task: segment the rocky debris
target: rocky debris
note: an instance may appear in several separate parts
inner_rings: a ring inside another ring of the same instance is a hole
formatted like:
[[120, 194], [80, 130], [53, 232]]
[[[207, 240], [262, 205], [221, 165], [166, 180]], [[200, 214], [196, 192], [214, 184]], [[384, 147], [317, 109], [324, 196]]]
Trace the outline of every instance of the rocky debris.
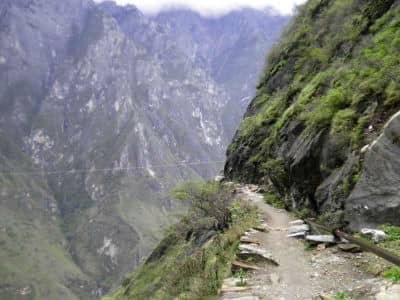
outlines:
[[337, 242], [335, 237], [332, 235], [307, 235], [306, 238], [306, 240], [312, 243], [317, 243], [315, 244], [322, 243], [333, 244]]
[[240, 244], [239, 247], [240, 252], [237, 256], [244, 258], [253, 257], [268, 261], [274, 265], [278, 266], [279, 264], [270, 252], [254, 244]]
[[385, 232], [380, 230], [367, 228], [364, 228], [360, 230], [360, 232], [363, 236], [367, 236], [372, 238], [372, 240], [376, 243], [378, 243], [385, 239], [387, 235], [386, 234]]
[[344, 243], [346, 244], [340, 244], [338, 247], [341, 251], [346, 252], [354, 253], [358, 253], [362, 252], [362, 250], [358, 245], [349, 243]]
[[300, 225], [292, 226], [288, 228], [288, 232], [289, 234], [293, 234], [301, 232], [308, 232], [310, 230], [310, 226], [306, 224], [302, 224], [304, 225]]
[[297, 226], [304, 225], [305, 223], [303, 220], [299, 219], [297, 220], [296, 220], [289, 222], [289, 225], [292, 226]]

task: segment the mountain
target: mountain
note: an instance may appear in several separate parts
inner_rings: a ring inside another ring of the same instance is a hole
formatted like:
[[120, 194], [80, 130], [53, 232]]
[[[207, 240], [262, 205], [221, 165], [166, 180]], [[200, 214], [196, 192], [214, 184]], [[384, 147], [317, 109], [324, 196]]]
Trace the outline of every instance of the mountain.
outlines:
[[240, 127], [228, 149], [225, 175], [231, 179], [269, 185], [272, 192], [282, 198], [286, 207], [296, 211], [320, 215], [322, 219], [338, 226], [347, 226], [357, 230], [364, 226], [376, 226], [388, 223], [399, 225], [400, 202], [399, 197], [399, 119], [400, 99], [399, 46], [400, 2], [396, 0], [369, 1], [311, 0], [303, 6], [283, 35], [280, 42], [269, 54], [267, 66], [257, 88], [257, 93], [248, 108]]
[[[216, 174], [233, 130], [233, 124], [228, 122], [230, 115], [239, 116], [244, 109], [238, 103], [248, 92], [235, 95], [230, 88], [230, 81], [245, 83], [252, 75], [241, 73], [242, 54], [263, 56], [281, 27], [277, 25], [263, 26], [260, 42], [244, 43], [245, 34], [236, 37], [230, 46], [222, 47], [232, 37], [232, 32], [244, 27], [247, 32], [261, 28], [235, 23], [236, 19], [247, 24], [254, 22], [256, 14], [267, 23], [279, 19], [283, 25], [287, 19], [253, 11], [235, 12], [217, 34], [221, 40], [220, 54], [239, 64], [232, 66], [232, 74], [220, 77], [199, 60], [215, 60], [213, 69], [228, 63], [204, 53], [199, 56], [185, 46], [202, 37], [201, 32], [193, 32], [193, 36], [173, 31], [165, 15], [149, 19], [133, 6], [120, 7], [110, 2], [97, 4], [89, 0], [58, 1], [54, 0], [5, 0], [0, 3], [0, 161], [1, 165], [0, 180], [0, 299], [97, 299], [140, 263], [160, 240], [163, 231], [175, 218], [173, 214], [183, 211], [186, 206], [170, 201], [169, 191], [181, 180], [208, 178]], [[192, 24], [181, 19], [180, 28], [191, 28]], [[262, 62], [253, 62], [250, 68], [261, 68]], [[198, 17], [202, 24], [217, 22]], [[212, 48], [216, 37], [207, 44]], [[192, 12], [178, 12], [192, 16]], [[239, 45], [247, 45], [244, 51]]]
[[234, 134], [246, 108], [254, 94], [255, 86], [265, 64], [265, 53], [274, 43], [279, 34], [288, 21], [288, 17], [275, 14], [272, 10], [259, 11], [247, 8], [243, 8], [218, 18], [205, 18], [196, 13], [185, 10], [178, 10], [162, 12], [153, 19], [158, 23], [163, 25], [168, 31], [168, 35], [172, 36], [177, 44], [185, 53], [187, 57], [207, 71], [217, 84], [227, 92], [229, 99], [225, 105], [223, 114], [224, 126], [230, 140]]

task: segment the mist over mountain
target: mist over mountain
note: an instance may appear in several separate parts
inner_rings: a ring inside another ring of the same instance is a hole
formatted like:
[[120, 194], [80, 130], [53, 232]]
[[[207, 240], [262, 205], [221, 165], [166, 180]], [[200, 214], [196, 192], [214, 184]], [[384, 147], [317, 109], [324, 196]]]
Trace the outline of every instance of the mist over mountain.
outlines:
[[98, 299], [136, 266], [151, 251], [162, 235], [162, 230], [174, 220], [173, 213], [181, 211], [183, 205], [170, 201], [169, 192], [179, 181], [192, 178], [211, 178], [221, 169], [225, 150], [250, 99], [258, 75], [264, 66], [264, 56], [287, 21], [287, 18], [249, 9], [234, 12], [221, 18], [208, 19], [188, 10], [166, 12], [154, 17], [146, 17], [134, 6], [120, 7], [111, 2], [95, 3], [89, 0], [5, 0], [0, 3], [0, 172], [0, 299]]

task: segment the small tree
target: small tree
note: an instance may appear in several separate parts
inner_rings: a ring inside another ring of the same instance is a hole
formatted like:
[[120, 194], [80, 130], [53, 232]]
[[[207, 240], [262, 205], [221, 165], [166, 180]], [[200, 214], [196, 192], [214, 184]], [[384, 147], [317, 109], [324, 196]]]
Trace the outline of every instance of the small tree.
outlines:
[[186, 182], [178, 188], [174, 190], [174, 197], [181, 200], [188, 201], [190, 205], [190, 208], [187, 215], [184, 219], [184, 223], [189, 226], [192, 231], [197, 232], [206, 229], [213, 229], [217, 231], [223, 230], [229, 226], [230, 218], [230, 205], [233, 199], [233, 188], [216, 182], [200, 183], [202, 182]]

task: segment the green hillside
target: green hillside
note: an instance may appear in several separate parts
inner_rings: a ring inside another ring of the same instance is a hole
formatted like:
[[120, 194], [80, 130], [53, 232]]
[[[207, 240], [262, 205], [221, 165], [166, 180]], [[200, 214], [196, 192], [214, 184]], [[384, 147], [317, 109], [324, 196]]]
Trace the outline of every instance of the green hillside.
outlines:
[[[298, 210], [306, 208], [319, 213], [335, 213], [340, 220], [348, 215], [346, 205], [347, 200], [353, 189], [363, 175], [365, 147], [378, 137], [389, 118], [400, 109], [400, 1], [388, 0], [311, 0], [299, 9], [298, 14], [287, 28], [280, 41], [268, 56], [266, 68], [257, 88], [257, 95], [251, 103], [234, 139], [228, 149], [225, 174], [235, 180], [273, 185], [275, 192], [284, 199], [287, 208]], [[360, 212], [360, 222], [371, 222], [374, 218], [374, 212]], [[367, 202], [373, 195], [392, 193], [383, 187], [363, 196]], [[400, 222], [387, 214], [382, 218], [387, 222]], [[388, 149], [394, 153], [398, 149]]]

